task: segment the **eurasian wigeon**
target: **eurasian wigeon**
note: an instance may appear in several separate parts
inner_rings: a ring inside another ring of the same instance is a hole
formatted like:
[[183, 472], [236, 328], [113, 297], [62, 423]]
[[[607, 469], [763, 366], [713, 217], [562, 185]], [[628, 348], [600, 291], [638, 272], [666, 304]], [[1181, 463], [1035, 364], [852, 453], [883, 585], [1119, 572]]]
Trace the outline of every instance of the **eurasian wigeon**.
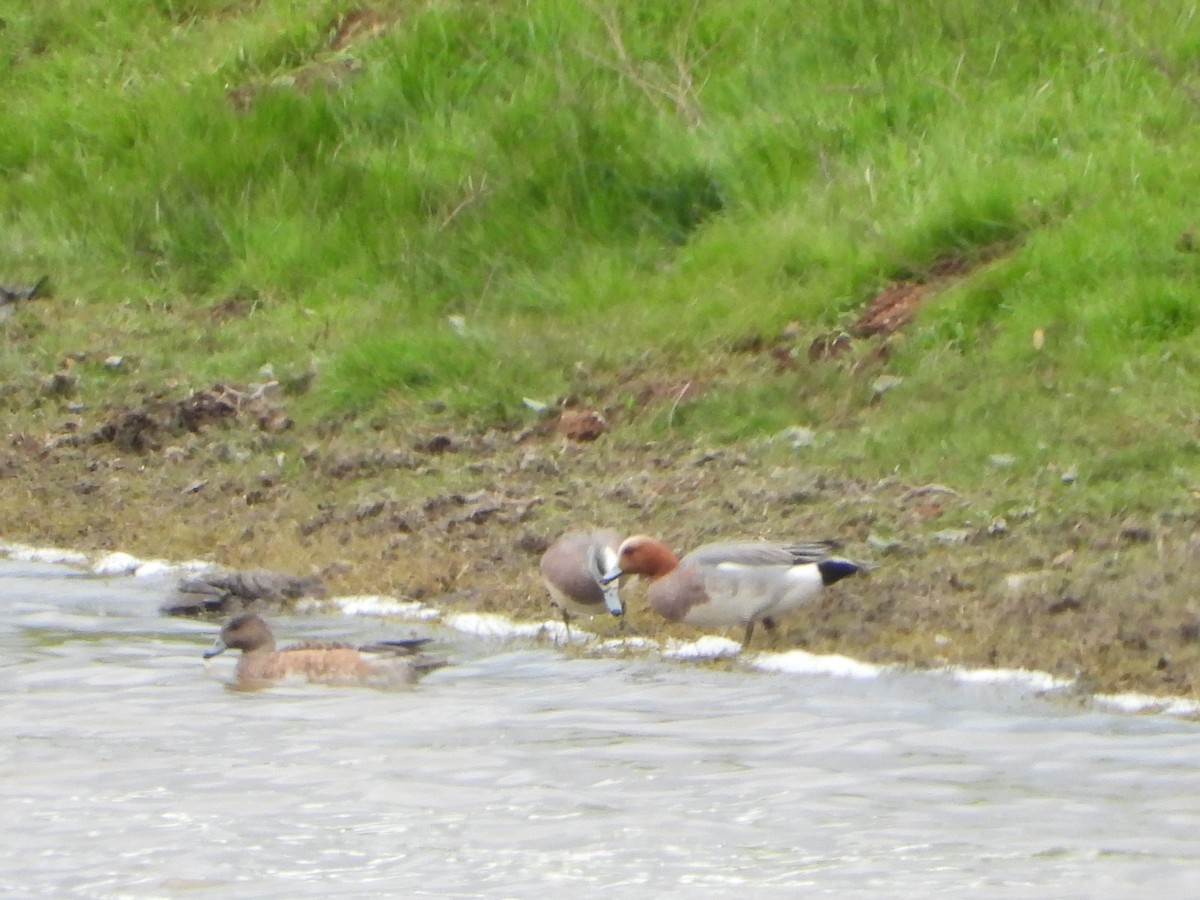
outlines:
[[605, 610], [615, 616], [623, 616], [624, 610], [616, 579], [603, 583], [604, 575], [616, 565], [620, 536], [616, 531], [602, 529], [589, 532], [572, 532], [565, 534], [552, 543], [541, 558], [540, 569], [552, 602], [560, 611], [569, 634], [571, 615], [593, 615]]
[[259, 682], [291, 676], [297, 676], [324, 683], [372, 684], [379, 686], [414, 683], [423, 673], [447, 664], [445, 660], [429, 658], [418, 653], [429, 638], [421, 638], [381, 642], [360, 647], [329, 641], [307, 641], [276, 649], [275, 639], [267, 623], [256, 613], [237, 615], [224, 625], [212, 648], [203, 655], [208, 660], [228, 649], [242, 650], [235, 671], [238, 682]]
[[603, 576], [606, 583], [626, 574], [639, 574], [652, 579], [647, 594], [650, 607], [669, 621], [707, 627], [745, 626], [743, 646], [748, 646], [756, 621], [772, 630], [775, 617], [788, 613], [816, 598], [824, 588], [864, 568], [856, 563], [831, 555], [836, 545], [825, 541], [790, 544], [759, 541], [709, 543], [680, 558], [661, 541], [639, 534], [623, 541], [617, 550], [617, 563]]

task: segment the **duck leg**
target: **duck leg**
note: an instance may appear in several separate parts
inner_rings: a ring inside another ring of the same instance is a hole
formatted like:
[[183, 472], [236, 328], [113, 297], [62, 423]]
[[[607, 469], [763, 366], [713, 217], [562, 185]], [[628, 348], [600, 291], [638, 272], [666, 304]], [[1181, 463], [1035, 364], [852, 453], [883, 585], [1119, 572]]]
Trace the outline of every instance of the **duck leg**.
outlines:
[[749, 647], [754, 628], [755, 621], [752, 619], [747, 622], [742, 644], [742, 648], [745, 649]]

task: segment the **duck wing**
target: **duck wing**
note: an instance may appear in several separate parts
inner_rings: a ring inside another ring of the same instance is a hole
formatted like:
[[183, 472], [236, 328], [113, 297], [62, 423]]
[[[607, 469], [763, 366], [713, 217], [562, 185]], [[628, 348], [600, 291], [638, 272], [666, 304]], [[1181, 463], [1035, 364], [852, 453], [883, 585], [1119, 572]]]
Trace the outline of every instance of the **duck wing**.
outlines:
[[364, 653], [387, 654], [401, 656], [406, 656], [418, 653], [427, 644], [434, 640], [429, 637], [412, 638], [379, 641], [364, 645], [358, 648]]
[[725, 564], [750, 567], [761, 566], [792, 566], [816, 563], [828, 558], [839, 548], [837, 542], [830, 540], [815, 540], [789, 543], [761, 541], [720, 542], [703, 545], [685, 556], [683, 561], [702, 566], [719, 566]]

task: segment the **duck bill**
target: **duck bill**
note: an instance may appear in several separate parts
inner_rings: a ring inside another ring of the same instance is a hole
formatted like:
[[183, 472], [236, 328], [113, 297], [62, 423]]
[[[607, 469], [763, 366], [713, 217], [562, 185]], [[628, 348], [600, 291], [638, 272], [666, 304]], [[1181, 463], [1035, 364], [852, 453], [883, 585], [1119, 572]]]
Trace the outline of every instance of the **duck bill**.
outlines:
[[600, 579], [600, 583], [605, 586], [607, 586], [615, 582], [624, 574], [619, 567], [614, 567], [605, 572]]
[[226, 650], [227, 646], [223, 639], [219, 636], [218, 636], [212, 647], [202, 655], [204, 659], [210, 659], [220, 654]]
[[604, 602], [609, 612], [614, 616], [622, 616], [624, 613], [624, 605], [620, 599], [617, 581], [605, 582], [604, 589]]

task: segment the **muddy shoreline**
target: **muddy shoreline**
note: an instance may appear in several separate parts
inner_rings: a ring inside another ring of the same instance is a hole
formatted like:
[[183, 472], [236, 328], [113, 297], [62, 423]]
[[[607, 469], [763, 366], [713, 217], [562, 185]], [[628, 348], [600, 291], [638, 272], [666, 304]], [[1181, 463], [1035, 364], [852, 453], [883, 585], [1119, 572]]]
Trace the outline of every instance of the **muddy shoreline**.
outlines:
[[[547, 543], [564, 530], [599, 524], [659, 536], [681, 549], [722, 537], [837, 538], [848, 556], [876, 564], [870, 575], [842, 581], [813, 606], [784, 622], [773, 640], [762, 636], [762, 649], [836, 652], [874, 663], [1038, 669], [1077, 680], [1082, 690], [1200, 697], [1200, 611], [1194, 603], [1200, 548], [1194, 517], [1167, 513], [1145, 521], [1099, 521], [1044, 504], [997, 516], [996, 498], [941, 484], [912, 484], [898, 477], [865, 484], [807, 464], [801, 454], [776, 442], [711, 450], [680, 442], [632, 443], [619, 434], [564, 434], [554, 414], [525, 427], [474, 433], [428, 421], [418, 431], [397, 421], [310, 423], [288, 414], [286, 395], [275, 386], [217, 387], [176, 400], [93, 409], [68, 401], [16, 408], [0, 458], [0, 500], [8, 514], [1, 536], [10, 541], [178, 559], [200, 558], [234, 569], [266, 567], [302, 576], [319, 575], [333, 593], [383, 593], [452, 610], [499, 612], [519, 620], [544, 620], [550, 612], [536, 563]], [[662, 622], [645, 608], [639, 583], [624, 589], [632, 627], [651, 638], [696, 636], [696, 631]], [[616, 624], [596, 620], [590, 628], [604, 634]]]

